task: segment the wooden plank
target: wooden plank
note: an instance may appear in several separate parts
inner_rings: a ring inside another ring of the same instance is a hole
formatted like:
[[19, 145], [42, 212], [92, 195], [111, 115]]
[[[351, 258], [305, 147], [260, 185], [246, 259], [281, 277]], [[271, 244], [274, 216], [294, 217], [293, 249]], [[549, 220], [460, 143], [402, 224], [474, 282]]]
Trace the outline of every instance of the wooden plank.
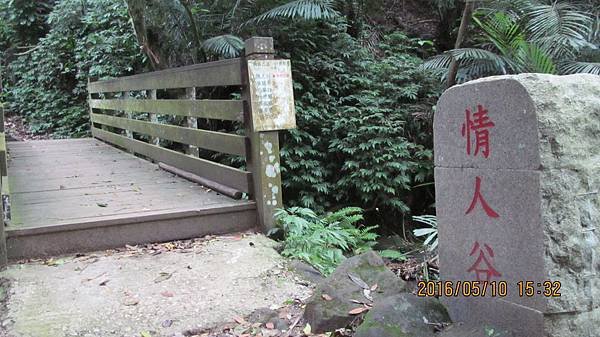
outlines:
[[226, 60], [206, 63], [152, 72], [102, 81], [92, 82], [88, 84], [88, 92], [92, 93], [128, 91], [154, 89], [162, 89], [196, 87], [219, 86], [236, 86], [241, 85], [240, 66], [240, 58]]
[[[120, 99], [123, 100], [128, 99], [130, 96], [130, 92], [128, 91], [124, 91], [121, 96]], [[133, 117], [133, 115], [131, 111], [129, 110], [124, 110], [125, 114], [128, 119], [132, 119]], [[125, 130], [127, 138], [133, 139], [133, 132], [130, 130]]]
[[5, 134], [2, 132], [0, 132], [0, 175], [3, 176], [7, 175], [7, 157], [6, 155], [7, 151], [5, 139]]
[[210, 234], [216, 235], [246, 230], [256, 226], [256, 212], [254, 203], [247, 202], [234, 205], [211, 205], [200, 208], [185, 210], [168, 209], [164, 210], [141, 212], [66, 222], [42, 227], [15, 229], [9, 227], [7, 231], [8, 237], [8, 253], [10, 260], [57, 255], [68, 253], [123, 247], [127, 244], [131, 245], [155, 242], [160, 242], [198, 237]]
[[93, 127], [92, 132], [93, 136], [115, 145], [125, 148], [132, 149], [137, 153], [153, 159], [157, 161], [166, 163], [184, 170], [207, 178], [247, 193], [250, 189], [251, 173], [221, 164], [198, 158], [194, 158], [169, 149], [161, 148], [141, 141], [128, 139], [128, 138]]
[[[186, 123], [188, 128], [197, 129], [198, 129], [197, 117], [188, 117], [190, 116], [186, 117]], [[186, 149], [186, 153], [191, 156], [198, 157], [199, 155], [199, 148], [193, 145], [188, 145], [188, 148]], [[190, 88], [186, 88], [186, 97], [190, 100], [196, 100], [196, 90], [195, 86]]]
[[233, 189], [229, 187], [185, 171], [169, 165], [163, 163], [159, 163], [159, 167], [165, 170], [185, 179], [199, 184], [207, 187], [220, 193], [230, 197], [234, 199], [241, 199], [243, 194], [241, 191]]
[[[157, 92], [156, 88], [151, 90], [147, 90], [148, 99], [155, 101], [157, 100]], [[152, 112], [149, 112], [149, 116], [150, 122], [155, 123], [159, 123], [157, 114]], [[157, 137], [152, 137], [150, 141], [151, 144], [159, 146], [160, 144], [160, 139]]]
[[[7, 264], [7, 252], [5, 230], [5, 226], [4, 219], [6, 212], [11, 210], [4, 210], [4, 198], [2, 194], [0, 194], [0, 219], [3, 219], [0, 222], [0, 272]], [[0, 190], [5, 190], [3, 189], [8, 188], [7, 179], [5, 181], [5, 177], [0, 177]]]
[[237, 121], [243, 121], [243, 104], [241, 100], [190, 100], [168, 99], [92, 99], [88, 102], [92, 108], [110, 110], [124, 110], [136, 112], [143, 112], [190, 117]]
[[124, 129], [143, 134], [173, 141], [219, 152], [245, 156], [246, 146], [246, 137], [242, 136], [224, 133], [163, 124], [157, 124], [149, 122], [99, 114], [91, 114], [92, 122], [119, 128]]
[[4, 103], [0, 102], [0, 132], [4, 133], [5, 131], [4, 121], [5, 117], [4, 116], [3, 104]]

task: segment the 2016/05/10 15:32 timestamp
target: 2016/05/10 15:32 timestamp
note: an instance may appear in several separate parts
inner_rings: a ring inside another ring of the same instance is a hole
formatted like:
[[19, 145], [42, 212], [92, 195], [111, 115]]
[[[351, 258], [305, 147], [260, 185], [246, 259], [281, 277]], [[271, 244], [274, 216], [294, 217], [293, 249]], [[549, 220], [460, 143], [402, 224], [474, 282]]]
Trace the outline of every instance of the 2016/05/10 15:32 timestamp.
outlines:
[[[419, 281], [417, 285], [417, 296], [424, 297], [483, 297], [487, 296], [492, 297], [507, 297], [510, 290], [508, 281]], [[535, 296], [554, 297], [561, 297], [560, 293], [561, 285], [560, 281], [545, 281], [541, 282], [527, 281], [517, 281], [515, 289], [519, 297], [531, 297]]]

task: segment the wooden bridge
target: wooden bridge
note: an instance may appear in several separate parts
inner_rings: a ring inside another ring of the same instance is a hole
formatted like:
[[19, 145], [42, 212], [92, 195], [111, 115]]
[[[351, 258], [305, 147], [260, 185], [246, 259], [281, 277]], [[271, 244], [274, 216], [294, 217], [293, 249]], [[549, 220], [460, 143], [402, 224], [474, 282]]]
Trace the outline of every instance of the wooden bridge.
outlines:
[[[4, 143], [4, 132], [0, 137], [0, 162], [4, 226], [0, 226], [0, 268], [10, 260], [110, 248], [133, 244], [181, 239], [242, 230], [257, 227], [267, 229], [273, 226], [273, 212], [281, 203], [281, 179], [279, 171], [279, 147], [277, 130], [294, 125], [290, 73], [276, 69], [272, 75], [264, 71], [275, 63], [289, 67], [289, 61], [273, 61], [273, 46], [271, 38], [251, 38], [245, 42], [245, 55], [240, 58], [196, 65], [89, 83], [88, 87], [92, 138]], [[237, 99], [204, 99], [198, 96], [212, 87], [230, 93], [237, 91]], [[216, 154], [234, 155], [245, 169], [235, 168], [213, 160]], [[201, 129], [216, 122], [229, 126], [229, 132]], [[273, 125], [271, 117], [276, 115], [281, 123], [282, 116], [288, 123]], [[175, 99], [167, 90], [179, 92]], [[289, 97], [280, 97], [282, 92], [289, 92]]]

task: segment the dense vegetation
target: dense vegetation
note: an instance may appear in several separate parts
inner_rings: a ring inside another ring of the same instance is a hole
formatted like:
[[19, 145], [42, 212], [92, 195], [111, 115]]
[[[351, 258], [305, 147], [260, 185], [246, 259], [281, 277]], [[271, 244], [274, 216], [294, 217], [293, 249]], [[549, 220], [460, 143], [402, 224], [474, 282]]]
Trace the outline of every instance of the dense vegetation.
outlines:
[[281, 134], [285, 205], [313, 208], [320, 213], [357, 205], [365, 210], [366, 222], [398, 232], [409, 214], [433, 213], [432, 164], [432, 117], [436, 100], [450, 76], [450, 84], [488, 75], [529, 71], [556, 73], [590, 72], [600, 73], [598, 4], [593, 1], [547, 2], [534, 0], [502, 1], [467, 3], [449, 0], [405, 1], [401, 7], [395, 1], [261, 0], [200, 1], [190, 0], [42, 0], [33, 2], [22, 0], [0, 0], [0, 57], [5, 89], [2, 99], [8, 102], [8, 111], [24, 116], [33, 132], [50, 134], [54, 137], [75, 137], [88, 135], [88, 123], [85, 88], [88, 78], [111, 77], [237, 56], [243, 47], [243, 39], [252, 36], [273, 36], [279, 56], [292, 59], [299, 129]]

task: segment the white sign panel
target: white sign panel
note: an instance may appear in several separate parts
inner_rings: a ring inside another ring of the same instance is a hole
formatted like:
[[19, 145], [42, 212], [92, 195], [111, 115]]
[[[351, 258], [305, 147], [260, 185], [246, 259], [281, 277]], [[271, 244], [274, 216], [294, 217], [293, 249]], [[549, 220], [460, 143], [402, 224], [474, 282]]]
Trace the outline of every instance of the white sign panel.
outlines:
[[252, 106], [253, 126], [254, 131], [264, 131], [296, 128], [294, 101], [290, 60], [248, 60], [248, 68]]

